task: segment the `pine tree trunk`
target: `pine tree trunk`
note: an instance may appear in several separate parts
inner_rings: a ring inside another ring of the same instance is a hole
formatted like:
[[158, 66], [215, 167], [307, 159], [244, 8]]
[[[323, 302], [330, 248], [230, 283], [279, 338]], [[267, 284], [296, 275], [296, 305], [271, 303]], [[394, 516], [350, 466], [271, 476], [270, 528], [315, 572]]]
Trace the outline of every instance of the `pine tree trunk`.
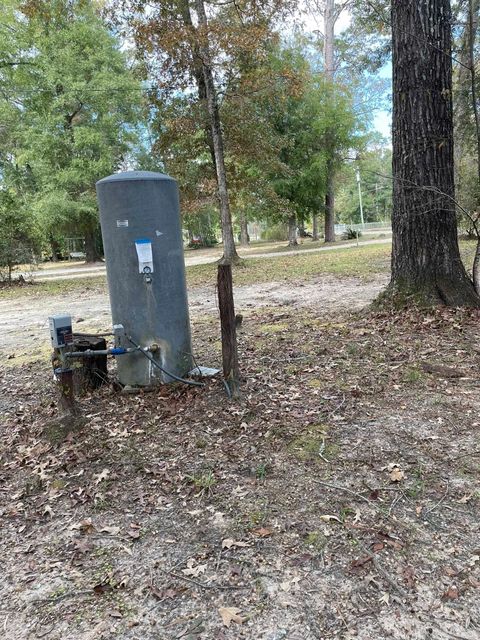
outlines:
[[319, 237], [318, 226], [318, 216], [317, 214], [313, 214], [312, 219], [312, 241], [318, 241]]
[[[210, 120], [215, 158], [219, 202], [223, 245], [223, 253], [222, 262], [227, 263], [240, 261], [236, 250], [234, 240], [232, 222], [229, 201], [225, 164], [223, 136], [221, 125], [217, 95], [213, 77], [210, 55], [207, 44], [198, 48], [202, 59], [202, 69], [205, 85], [208, 112]], [[199, 26], [206, 28], [208, 23], [203, 0], [195, 0]]]
[[[335, 10], [335, 0], [325, 0], [324, 17], [324, 53], [325, 75], [328, 80], [333, 82], [335, 71], [335, 39], [334, 32], [336, 19]], [[325, 197], [325, 242], [335, 242], [334, 225], [335, 212], [334, 209], [335, 195], [334, 174], [333, 157], [327, 164], [326, 194]]]
[[98, 252], [96, 247], [96, 243], [95, 232], [92, 230], [90, 230], [85, 233], [85, 251], [86, 257], [85, 261], [88, 263], [98, 262], [101, 258]]
[[422, 2], [406, 2], [402, 0], [392, 0], [393, 90], [393, 175], [394, 182], [392, 227], [393, 233], [392, 271], [391, 291], [415, 296], [418, 301], [429, 304], [442, 302], [451, 306], [479, 305], [480, 301], [461, 261], [458, 243], [455, 206], [453, 139], [451, 36], [451, 13], [449, 0], [426, 0]]
[[333, 179], [334, 181], [333, 171], [331, 166], [331, 162], [329, 162], [327, 168], [327, 186], [325, 200], [325, 242], [335, 242], [335, 231], [334, 196]]
[[288, 246], [298, 246], [297, 237], [297, 226], [296, 215], [291, 215], [288, 220]]
[[245, 247], [249, 245], [250, 238], [248, 232], [248, 223], [246, 215], [243, 209], [240, 212], [240, 244]]

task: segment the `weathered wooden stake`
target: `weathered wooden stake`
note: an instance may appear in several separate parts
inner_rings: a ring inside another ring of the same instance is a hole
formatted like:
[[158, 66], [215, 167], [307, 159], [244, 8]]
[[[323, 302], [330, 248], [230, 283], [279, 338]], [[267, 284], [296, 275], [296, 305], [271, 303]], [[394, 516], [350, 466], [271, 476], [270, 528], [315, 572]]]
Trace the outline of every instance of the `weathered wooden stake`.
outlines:
[[60, 393], [60, 406], [64, 414], [75, 415], [79, 412], [75, 401], [73, 377], [73, 370], [69, 368], [68, 369], [62, 368], [56, 371]]
[[226, 383], [233, 398], [239, 397], [240, 393], [240, 376], [239, 371], [235, 315], [233, 293], [232, 269], [230, 264], [219, 264], [218, 269], [217, 284], [221, 327], [223, 370]]

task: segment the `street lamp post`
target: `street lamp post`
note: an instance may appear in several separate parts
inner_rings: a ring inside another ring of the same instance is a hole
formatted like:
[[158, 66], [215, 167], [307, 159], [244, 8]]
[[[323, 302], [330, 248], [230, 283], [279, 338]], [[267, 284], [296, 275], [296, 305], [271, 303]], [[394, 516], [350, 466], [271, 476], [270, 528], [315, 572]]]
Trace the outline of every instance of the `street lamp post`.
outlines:
[[364, 219], [363, 206], [363, 204], [361, 186], [361, 181], [360, 172], [358, 168], [356, 172], [356, 176], [358, 187], [359, 199], [360, 209], [361, 223], [363, 229], [365, 225]]

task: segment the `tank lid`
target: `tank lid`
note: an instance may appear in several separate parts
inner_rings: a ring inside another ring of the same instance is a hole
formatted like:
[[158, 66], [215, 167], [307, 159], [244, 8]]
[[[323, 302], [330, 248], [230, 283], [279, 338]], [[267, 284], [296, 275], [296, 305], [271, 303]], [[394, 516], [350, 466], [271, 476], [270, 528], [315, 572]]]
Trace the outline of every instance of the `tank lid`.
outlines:
[[163, 180], [173, 181], [174, 179], [165, 174], [148, 171], [127, 171], [113, 174], [98, 181], [96, 184], [100, 184], [112, 182], [134, 181]]

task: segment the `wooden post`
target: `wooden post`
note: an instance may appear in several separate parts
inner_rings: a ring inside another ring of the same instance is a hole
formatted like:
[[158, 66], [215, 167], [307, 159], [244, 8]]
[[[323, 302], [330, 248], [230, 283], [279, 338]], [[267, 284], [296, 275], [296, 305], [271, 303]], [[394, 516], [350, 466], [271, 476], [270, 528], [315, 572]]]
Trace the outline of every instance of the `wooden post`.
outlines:
[[78, 414], [78, 407], [75, 398], [74, 373], [65, 356], [65, 347], [55, 348], [52, 354], [52, 363], [59, 392], [59, 408], [62, 416], [74, 416]]
[[218, 274], [217, 281], [222, 343], [222, 353], [224, 377], [232, 398], [237, 398], [240, 394], [240, 377], [239, 372], [235, 315], [233, 293], [232, 269], [230, 264], [220, 264], [218, 267]]
[[57, 374], [60, 393], [60, 406], [64, 414], [75, 415], [78, 413], [77, 406], [75, 400], [73, 378], [73, 370], [69, 368], [68, 369], [62, 368], [56, 370], [56, 376]]

